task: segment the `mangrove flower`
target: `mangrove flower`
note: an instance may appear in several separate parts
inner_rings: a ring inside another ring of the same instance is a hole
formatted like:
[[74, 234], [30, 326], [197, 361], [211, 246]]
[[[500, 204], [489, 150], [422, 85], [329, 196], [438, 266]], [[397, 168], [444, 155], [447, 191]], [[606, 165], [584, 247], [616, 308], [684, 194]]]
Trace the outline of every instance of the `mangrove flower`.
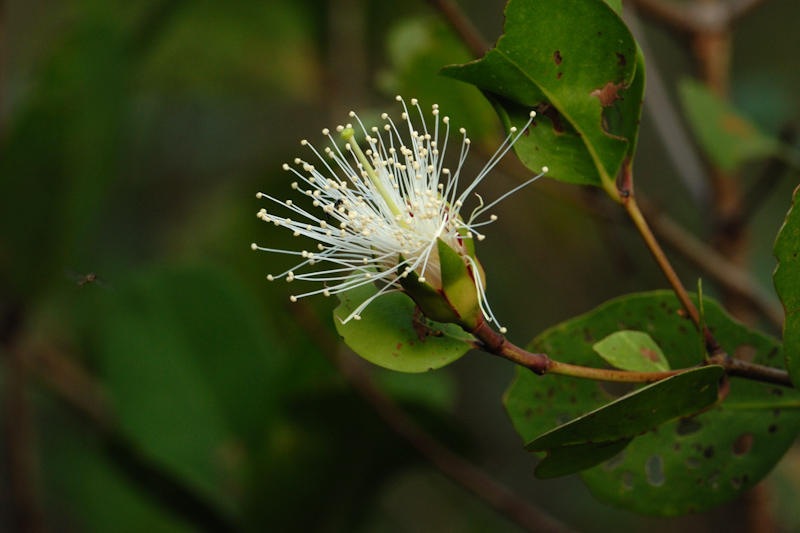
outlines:
[[471, 144], [464, 128], [460, 129], [462, 143], [455, 170], [444, 167], [444, 160], [451, 125], [447, 116], [440, 119], [438, 105], [433, 106], [433, 127], [429, 129], [416, 99], [411, 100], [411, 106], [419, 115], [421, 129], [416, 129], [405, 101], [398, 96], [404, 110], [399, 124], [383, 113], [383, 128], [373, 127], [368, 131], [354, 113], [350, 112], [363, 136], [364, 150], [359, 146], [355, 128], [350, 124], [336, 128], [345, 146], [340, 148], [328, 128], [321, 132], [331, 140], [322, 154], [304, 139], [301, 144], [311, 149], [313, 163], [299, 158], [294, 160], [296, 166], [282, 166], [298, 178], [290, 186], [308, 197], [304, 206], [260, 192], [256, 196], [280, 205], [281, 215], [261, 208], [258, 218], [316, 242], [316, 247], [299, 251], [260, 247], [254, 243], [251, 249], [299, 256], [301, 263], [281, 274], [266, 276], [270, 281], [280, 279], [317, 282], [321, 287], [289, 297], [292, 301], [315, 294], [334, 295], [368, 284], [376, 285], [376, 293], [359, 305], [343, 322], [360, 319], [362, 311], [376, 298], [391, 291], [405, 291], [427, 317], [435, 321], [458, 324], [467, 331], [473, 331], [484, 321], [497, 322], [486, 300], [484, 271], [475, 255], [474, 240], [484, 240], [481, 228], [497, 219], [495, 215], [482, 217], [501, 200], [538, 178], [542, 174], [515, 188], [487, 205], [477, 193], [477, 205], [467, 218], [462, 213], [463, 204], [530, 124], [535, 114], [518, 134], [515, 127], [482, 171], [459, 191], [459, 182], [464, 181], [463, 166]]

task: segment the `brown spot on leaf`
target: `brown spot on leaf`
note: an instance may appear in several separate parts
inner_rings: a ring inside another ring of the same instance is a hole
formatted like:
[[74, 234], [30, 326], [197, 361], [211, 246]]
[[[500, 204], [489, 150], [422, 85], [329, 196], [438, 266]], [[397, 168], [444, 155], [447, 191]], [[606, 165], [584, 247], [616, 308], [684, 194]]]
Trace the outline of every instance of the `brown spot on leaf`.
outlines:
[[651, 360], [649, 361], [657, 362], [660, 360], [656, 351], [645, 347], [641, 347], [640, 352], [644, 358]]
[[554, 61], [556, 65], [560, 65], [561, 64], [563, 60], [559, 50], [556, 50], [554, 54]]
[[558, 111], [547, 102], [542, 102], [535, 108], [537, 115], [543, 116], [549, 119], [553, 125], [554, 131], [559, 134], [564, 132], [564, 128]]
[[402, 343], [397, 343], [396, 348], [399, 351], [402, 347]]
[[735, 456], [740, 457], [744, 455], [749, 452], [753, 445], [754, 437], [752, 433], [743, 433], [735, 440], [732, 446], [732, 454]]
[[624, 54], [616, 53], [615, 53], [618, 59], [618, 61], [617, 65], [622, 67], [626, 66], [627, 62], [626, 58]]
[[[426, 342], [428, 336], [440, 337], [444, 336], [443, 332], [428, 327], [425, 319], [421, 315], [421, 309], [416, 305], [412, 318], [412, 326], [420, 342]], [[413, 346], [413, 340], [408, 343]]]
[[563, 74], [563, 72], [558, 72], [557, 76], [558, 77], [556, 78], [560, 80]]
[[619, 90], [623, 88], [623, 82], [616, 84], [609, 82], [601, 88], [596, 89], [590, 93], [590, 96], [596, 96], [600, 101], [602, 107], [611, 107], [617, 99], [622, 99], [622, 97], [618, 95]]

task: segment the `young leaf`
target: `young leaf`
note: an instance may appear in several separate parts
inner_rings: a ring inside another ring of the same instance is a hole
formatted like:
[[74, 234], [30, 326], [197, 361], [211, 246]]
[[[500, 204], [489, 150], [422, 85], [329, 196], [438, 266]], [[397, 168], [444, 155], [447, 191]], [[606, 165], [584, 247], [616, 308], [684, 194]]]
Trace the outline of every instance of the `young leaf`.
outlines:
[[387, 293], [375, 299], [363, 312], [361, 320], [342, 323], [343, 319], [368, 298], [374, 295], [378, 289], [372, 285], [365, 285], [339, 295], [341, 303], [335, 310], [334, 314], [337, 331], [341, 334], [348, 346], [365, 359], [379, 366], [400, 372], [417, 373], [442, 367], [458, 359], [468, 351], [471, 346], [466, 342], [472, 338], [459, 327], [453, 324], [441, 324], [429, 320], [416, 309], [413, 301], [406, 295], [400, 292]]
[[642, 372], [653, 372], [669, 370], [669, 364], [659, 346], [646, 332], [625, 330], [613, 333], [597, 343], [593, 345], [593, 349], [612, 366], [624, 370]]
[[[730, 378], [730, 391], [725, 401], [700, 414], [666, 424], [653, 431], [637, 437], [620, 453], [602, 464], [584, 471], [580, 474], [594, 494], [602, 501], [640, 513], [663, 516], [700, 512], [732, 499], [749, 489], [768, 473], [791, 445], [800, 431], [800, 395], [797, 391], [738, 378]], [[591, 366], [600, 362], [592, 348], [596, 341], [620, 329], [647, 331], [662, 348], [672, 368], [684, 368], [696, 365], [704, 356], [699, 333], [680, 311], [681, 305], [670, 291], [660, 291], [628, 296], [611, 301], [585, 315], [551, 328], [532, 342], [529, 349], [568, 363]], [[506, 410], [525, 443], [561, 425], [601, 407], [622, 394], [630, 392], [631, 387], [546, 375], [542, 378], [520, 369], [505, 398]], [[727, 353], [763, 365], [782, 368], [783, 361], [780, 343], [733, 320], [712, 300], [705, 298], [706, 322]]]
[[523, 163], [538, 173], [543, 166], [549, 166], [548, 176], [567, 182], [598, 185], [613, 188], [616, 175], [637, 134], [644, 84], [642, 79], [636, 83], [638, 57], [636, 44], [630, 32], [614, 10], [601, 0], [562, 0], [557, 2], [510, 0], [506, 8], [505, 34], [482, 60], [443, 69], [444, 75], [478, 86], [490, 98], [506, 127], [523, 125], [531, 109], [536, 110], [539, 116], [514, 147]]
[[726, 102], [712, 93], [704, 84], [685, 78], [679, 85], [679, 92], [686, 116], [695, 136], [709, 159], [724, 172], [735, 172], [745, 161], [766, 157], [776, 153], [780, 147], [778, 141], [765, 133]]
[[797, 203], [800, 198], [800, 186], [794, 191], [793, 206], [790, 210], [775, 242], [774, 253], [778, 260], [778, 265], [774, 273], [774, 284], [786, 312], [783, 334], [786, 363], [787, 368], [794, 383], [800, 383], [800, 260], [798, 256], [800, 252], [800, 211], [797, 207]]

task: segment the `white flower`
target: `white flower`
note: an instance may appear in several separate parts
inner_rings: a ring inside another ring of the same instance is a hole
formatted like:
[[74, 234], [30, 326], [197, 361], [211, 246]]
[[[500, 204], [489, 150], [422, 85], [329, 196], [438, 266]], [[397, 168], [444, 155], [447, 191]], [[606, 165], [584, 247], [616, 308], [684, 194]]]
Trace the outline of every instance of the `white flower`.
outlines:
[[[477, 193], [478, 205], [466, 220], [460, 215], [464, 202], [530, 124], [515, 136], [515, 127], [483, 170], [459, 193], [458, 188], [470, 144], [464, 129], [460, 129], [462, 144], [455, 172], [443, 166], [450, 130], [448, 116], [440, 120], [438, 105], [433, 105], [434, 127], [429, 131], [417, 99], [412, 99], [411, 104], [419, 113], [422, 129], [415, 130], [405, 102], [398, 96], [403, 108], [401, 129], [384, 113], [382, 131], [374, 126], [369, 133], [354, 112], [350, 113], [362, 131], [368, 148], [363, 152], [353, 138], [355, 131], [350, 124], [336, 128], [347, 143], [341, 151], [327, 128], [322, 132], [332, 143], [321, 154], [304, 139], [301, 143], [312, 151], [317, 166], [299, 158], [294, 162], [302, 171], [288, 165], [282, 167], [299, 177], [291, 186], [308, 197], [309, 208], [259, 192], [257, 198], [266, 198], [290, 212], [289, 216], [275, 214], [263, 208], [257, 217], [317, 242], [315, 249], [298, 251], [259, 247], [254, 243], [251, 249], [300, 256], [303, 261], [283, 274], [266, 276], [271, 281], [277, 279], [312, 281], [321, 283], [323, 287], [291, 296], [290, 300], [317, 294], [332, 295], [375, 282], [380, 290], [365, 301], [343, 321], [359, 320], [362, 312], [374, 299], [385, 293], [403, 289], [401, 282], [412, 273], [435, 290], [442, 291], [442, 279], [437, 242], [442, 241], [461, 256], [474, 283], [475, 294], [480, 310], [489, 322], [496, 320], [486, 301], [482, 270], [470, 250], [471, 239], [484, 240], [479, 228], [497, 219], [494, 214], [479, 223], [478, 218], [503, 199], [541, 176], [537, 176], [486, 205]], [[302, 268], [316, 264], [326, 267], [299, 272]], [[405, 140], [399, 131], [406, 126], [409, 132]], [[443, 125], [443, 142], [439, 142], [441, 121]]]

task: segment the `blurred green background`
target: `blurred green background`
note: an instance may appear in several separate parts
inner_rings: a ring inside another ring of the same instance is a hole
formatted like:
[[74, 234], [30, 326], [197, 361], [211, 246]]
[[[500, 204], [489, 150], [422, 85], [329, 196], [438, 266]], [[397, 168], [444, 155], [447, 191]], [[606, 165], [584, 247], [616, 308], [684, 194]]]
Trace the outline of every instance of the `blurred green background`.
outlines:
[[[19, 509], [31, 506], [26, 530], [82, 531], [516, 531], [515, 526], [466, 493], [416, 456], [350, 388], [316, 342], [309, 312], [333, 332], [330, 312], [337, 302], [320, 298], [292, 307], [284, 283], [267, 283], [265, 276], [291, 267], [290, 258], [251, 252], [250, 243], [291, 248], [292, 237], [256, 219], [258, 190], [288, 198], [292, 190], [282, 164], [302, 155], [301, 138], [322, 146], [320, 130], [347, 121], [351, 108], [364, 117], [400, 112], [394, 94], [419, 98], [424, 109], [435, 103], [478, 142], [469, 167], [479, 170], [502, 138], [497, 119], [476, 90], [436, 75], [439, 67], [471, 58], [427, 3], [366, 0], [101, 1], [13, 0], [0, 4], [0, 141], [0, 310], [3, 446], [0, 530], [15, 531]], [[542, 330], [621, 294], [666, 286], [637, 236], [625, 225], [596, 219], [572, 202], [565, 186], [540, 181], [506, 202], [478, 250], [489, 279], [489, 301], [514, 342], [525, 344]], [[513, 374], [512, 364], [472, 352], [450, 367], [424, 375], [401, 375], [370, 368], [376, 380], [424, 427], [527, 499], [580, 531], [745, 531], [747, 507], [738, 503], [702, 515], [664, 521], [639, 517], [597, 504], [575, 476], [543, 483], [533, 478], [534, 457], [525, 453], [501, 407], [501, 397]], [[768, 132], [774, 132], [799, 112], [800, 7], [792, 0], [769, 0], [736, 27], [731, 99]], [[702, 235], [705, 220], [667, 158], [646, 114], [637, 159], [638, 187], [675, 218]], [[753, 219], [751, 263], [755, 277], [771, 288], [772, 243], [790, 203], [796, 177], [782, 180]], [[793, 504], [800, 488], [800, 457], [793, 451], [751, 502], [789, 531], [800, 527]], [[675, 79], [695, 73], [688, 45], [646, 20], [645, 31], [670, 95], [675, 96]], [[488, 41], [502, 33], [503, 1], [472, 0], [459, 3]], [[490, 199], [514, 187], [516, 178], [499, 171], [482, 188]], [[689, 287], [699, 274], [678, 258], [676, 264]], [[755, 179], [764, 165], [744, 169], [744, 181]], [[94, 283], [77, 283], [90, 272], [99, 277]]]

